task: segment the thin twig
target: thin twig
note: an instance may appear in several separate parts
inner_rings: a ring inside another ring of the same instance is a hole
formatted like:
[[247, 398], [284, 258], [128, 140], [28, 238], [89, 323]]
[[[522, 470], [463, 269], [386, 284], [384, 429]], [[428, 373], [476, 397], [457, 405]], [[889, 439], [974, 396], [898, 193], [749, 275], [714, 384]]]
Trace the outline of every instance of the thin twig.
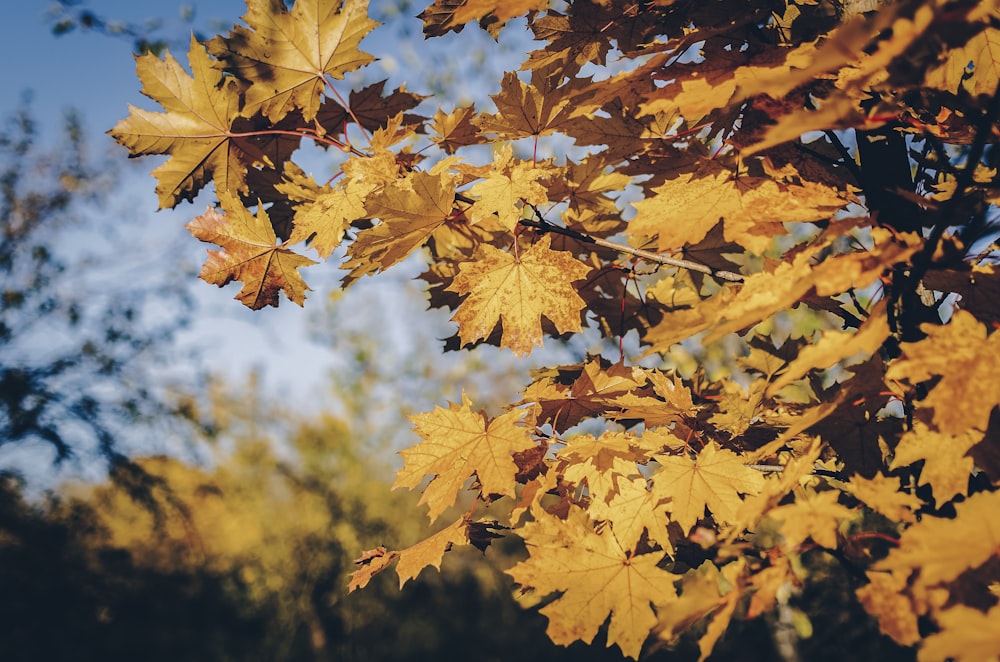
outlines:
[[733, 272], [713, 269], [709, 266], [688, 260], [679, 259], [613, 242], [550, 223], [540, 216], [536, 215], [537, 220], [521, 219], [520, 224], [525, 226], [532, 227], [543, 233], [550, 232], [572, 238], [585, 243], [593, 244], [642, 259], [657, 264], [677, 267], [701, 273], [732, 282], [743, 282], [745, 276]]

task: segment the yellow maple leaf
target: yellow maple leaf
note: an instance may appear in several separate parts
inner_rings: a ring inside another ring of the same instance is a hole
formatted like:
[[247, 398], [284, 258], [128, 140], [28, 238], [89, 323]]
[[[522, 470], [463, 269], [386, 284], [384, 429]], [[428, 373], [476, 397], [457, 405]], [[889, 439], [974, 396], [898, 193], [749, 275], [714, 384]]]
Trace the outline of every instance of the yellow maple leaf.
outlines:
[[208, 252], [208, 257], [199, 275], [204, 281], [221, 287], [234, 280], [243, 282], [243, 287], [235, 298], [250, 308], [255, 310], [268, 306], [278, 306], [278, 293], [283, 290], [290, 300], [301, 306], [309, 288], [298, 273], [298, 268], [316, 263], [276, 243], [276, 237], [264, 207], [259, 204], [257, 216], [253, 216], [235, 197], [220, 191], [218, 195], [227, 214], [222, 214], [210, 207], [206, 213], [195, 218], [186, 226], [197, 239], [220, 246], [222, 250]]
[[607, 638], [608, 645], [617, 644], [626, 656], [637, 659], [644, 642], [657, 623], [657, 613], [653, 608], [663, 608], [676, 600], [675, 576], [659, 568], [664, 552], [635, 555], [621, 544], [609, 526], [596, 531], [584, 510], [571, 506], [564, 520], [542, 512], [535, 512], [536, 519], [522, 527], [522, 536], [531, 556], [507, 571], [518, 584], [543, 596], [558, 592], [560, 596], [540, 610], [549, 620], [547, 632], [554, 643], [566, 646], [578, 640], [589, 644], [610, 615]]
[[895, 522], [915, 523], [916, 518], [912, 511], [919, 508], [924, 504], [922, 500], [914, 494], [902, 491], [899, 478], [881, 473], [877, 473], [870, 480], [860, 475], [853, 476], [845, 487], [850, 493], [869, 507]]
[[679, 524], [686, 535], [698, 520], [704, 517], [706, 506], [717, 522], [721, 524], [734, 520], [742, 502], [739, 494], [756, 494], [762, 488], [764, 480], [759, 472], [745, 466], [743, 459], [735, 453], [720, 447], [711, 440], [693, 460], [688, 454], [677, 456], [658, 455], [654, 457], [661, 467], [652, 475], [655, 495], [671, 499], [667, 506], [673, 520]]
[[364, 588], [373, 577], [387, 568], [398, 559], [396, 569], [401, 589], [407, 581], [417, 577], [424, 568], [432, 566], [439, 570], [445, 553], [457, 545], [469, 545], [469, 523], [463, 515], [450, 525], [425, 539], [405, 549], [398, 551], [391, 551], [382, 546], [365, 552], [354, 562], [358, 568], [352, 573], [348, 586], [348, 592]]
[[512, 457], [514, 452], [527, 450], [536, 446], [526, 428], [518, 424], [525, 415], [525, 411], [515, 410], [489, 421], [484, 414], [471, 412], [471, 402], [463, 395], [463, 403], [459, 405], [452, 403], [449, 409], [438, 407], [433, 411], [410, 416], [415, 430], [424, 440], [411, 448], [400, 452], [405, 464], [397, 473], [393, 488], [405, 487], [414, 488], [421, 484], [427, 475], [433, 476], [424, 491], [419, 503], [428, 505], [429, 516], [432, 521], [453, 504], [467, 479], [474, 475], [478, 478], [484, 496], [499, 495], [514, 496], [518, 468]]
[[486, 179], [479, 181], [469, 189], [468, 194], [477, 199], [468, 212], [473, 222], [478, 222], [488, 216], [496, 214], [502, 226], [511, 231], [514, 230], [521, 216], [521, 209], [524, 203], [535, 205], [545, 205], [548, 201], [546, 190], [537, 180], [550, 176], [549, 170], [531, 162], [513, 162], [511, 145], [507, 143], [495, 156], [492, 170]]
[[195, 77], [189, 76], [168, 50], [163, 61], [150, 53], [136, 59], [137, 74], [143, 83], [143, 94], [157, 101], [167, 112], [157, 113], [129, 106], [130, 116], [117, 123], [109, 133], [115, 140], [129, 149], [132, 156], [169, 154], [170, 158], [151, 172], [158, 181], [156, 189], [161, 209], [174, 207], [182, 200], [192, 200], [209, 178], [213, 179], [217, 191], [247, 192], [245, 179], [248, 164], [261, 162], [263, 158], [249, 156], [254, 151], [250, 141], [233, 135], [232, 124], [240, 114], [238, 82], [212, 69], [212, 62], [204, 48], [192, 36], [188, 59]]
[[965, 45], [948, 50], [946, 60], [926, 74], [925, 85], [954, 94], [962, 87], [974, 96], [994, 94], [1000, 79], [1000, 30], [993, 27], [985, 27], [982, 31], [966, 41]]
[[890, 551], [887, 557], [873, 565], [874, 570], [886, 570], [909, 577], [912, 571], [919, 571], [919, 583], [929, 586], [953, 580], [970, 568], [976, 568], [995, 556], [1000, 548], [1000, 520], [996, 517], [1000, 509], [1000, 492], [980, 492], [955, 505], [955, 519], [927, 516], [904, 531], [899, 541], [899, 547]]
[[399, 551], [399, 559], [396, 569], [399, 579], [401, 589], [409, 579], [415, 579], [424, 568], [432, 566], [439, 570], [442, 562], [444, 553], [451, 550], [455, 545], [469, 545], [468, 523], [463, 516], [458, 518], [454, 523], [438, 532], [406, 549]]
[[983, 438], [983, 433], [972, 429], [956, 435], [940, 433], [930, 429], [922, 421], [915, 421], [913, 429], [904, 433], [895, 449], [890, 471], [923, 460], [924, 464], [921, 470], [919, 484], [931, 486], [935, 501], [939, 506], [957, 495], [967, 495], [969, 481], [974, 465], [973, 459], [966, 453]]
[[576, 332], [581, 329], [580, 311], [585, 304], [571, 284], [586, 277], [590, 269], [568, 252], [550, 250], [550, 236], [546, 236], [516, 256], [487, 245], [480, 246], [480, 259], [459, 264], [459, 272], [447, 289], [467, 296], [451, 319], [459, 324], [459, 335], [463, 344], [488, 337], [498, 322], [502, 323], [501, 345], [524, 357], [535, 347], [542, 344], [541, 316], [545, 317], [554, 323], [559, 333]]
[[359, 43], [378, 23], [367, 17], [368, 0], [297, 0], [290, 10], [267, 0], [247, 0], [248, 12], [242, 17], [248, 27], [235, 26], [227, 38], [218, 37], [209, 42], [210, 51], [223, 62], [227, 70], [250, 82], [243, 112], [248, 117], [259, 111], [274, 122], [293, 110], [300, 109], [305, 120], [312, 121], [320, 107], [320, 98], [327, 84], [326, 75], [341, 80], [344, 74], [375, 60], [372, 56], [359, 50]]
[[848, 201], [839, 190], [816, 183], [786, 184], [769, 178], [737, 174], [709, 160], [699, 171], [680, 175], [653, 189], [653, 195], [634, 204], [637, 213], [629, 224], [629, 232], [638, 235], [657, 236], [658, 251], [674, 250], [701, 242], [721, 219], [724, 223], [724, 238], [756, 253], [763, 253], [774, 236], [787, 233], [781, 223], [812, 221], [829, 218]]
[[939, 612], [934, 616], [941, 631], [927, 637], [922, 644], [917, 655], [918, 662], [934, 662], [947, 659], [956, 662], [975, 662], [1000, 659], [1000, 637], [998, 627], [1000, 623], [1000, 606], [994, 606], [985, 612], [962, 605], [957, 605]]
[[503, 23], [510, 19], [531, 11], [539, 11], [548, 9], [548, 0], [467, 0], [456, 7], [448, 23], [449, 27], [462, 25], [471, 21], [480, 19], [488, 14], [492, 14], [499, 23]]
[[454, 181], [446, 173], [434, 174], [415, 170], [403, 180], [395, 182], [372, 194], [366, 205], [367, 215], [381, 219], [380, 223], [359, 233], [348, 249], [348, 258], [342, 266], [350, 271], [342, 280], [347, 285], [366, 275], [384, 270], [402, 261], [415, 250], [426, 243], [430, 237], [452, 217], [455, 191]]
[[670, 555], [674, 552], [667, 533], [668, 518], [662, 498], [650, 492], [647, 479], [639, 475], [626, 475], [619, 473], [614, 476], [614, 489], [610, 491], [610, 501], [600, 499], [591, 502], [589, 509], [592, 518], [609, 522], [617, 539], [625, 550], [634, 550], [645, 532], [648, 540], [658, 544]]
[[942, 377], [920, 404], [934, 410], [933, 422], [941, 433], [956, 435], [965, 434], [970, 427], [983, 431], [987, 429], [990, 415], [1000, 402], [1000, 379], [995, 378], [1000, 371], [1000, 333], [987, 334], [986, 326], [979, 322], [970, 312], [958, 310], [946, 326], [921, 325], [927, 337], [919, 341], [902, 345], [903, 357], [892, 362], [886, 373], [886, 380], [907, 380], [914, 385], [937, 375]]
[[771, 509], [768, 515], [782, 522], [781, 533], [784, 538], [784, 548], [789, 549], [798, 548], [807, 538], [811, 538], [817, 544], [830, 550], [838, 547], [836, 533], [841, 522], [852, 517], [855, 513], [850, 509], [837, 503], [840, 492], [832, 490], [823, 492], [809, 492], [803, 497], [797, 497], [794, 503]]
[[907, 584], [906, 577], [880, 572], [868, 571], [867, 576], [870, 582], [856, 591], [859, 601], [868, 613], [878, 618], [880, 631], [904, 646], [911, 646], [921, 640], [918, 627], [917, 614], [911, 600], [904, 592]]

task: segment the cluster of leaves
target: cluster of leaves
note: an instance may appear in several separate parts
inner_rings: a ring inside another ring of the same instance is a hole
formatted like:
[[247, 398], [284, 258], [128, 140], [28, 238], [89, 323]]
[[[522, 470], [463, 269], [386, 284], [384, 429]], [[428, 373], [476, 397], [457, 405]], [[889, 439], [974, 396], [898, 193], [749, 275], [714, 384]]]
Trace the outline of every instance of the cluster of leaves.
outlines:
[[[528, 602], [541, 601], [555, 643], [591, 642], [605, 623], [607, 641], [631, 658], [695, 632], [703, 659], [734, 620], [787, 611], [814, 555], [833, 557], [857, 578], [856, 598], [897, 644], [919, 647], [919, 659], [982, 659], [1000, 655], [998, 589], [998, 340], [996, 227], [999, 12], [992, 3], [908, 0], [894, 3], [786, 2], [565, 2], [437, 1], [421, 14], [428, 38], [478, 23], [493, 34], [522, 14], [537, 43], [518, 72], [504, 74], [491, 111], [463, 105], [427, 118], [412, 112], [424, 98], [380, 83], [342, 95], [336, 80], [374, 60], [358, 44], [374, 26], [362, 0], [300, 0], [292, 6], [249, 0], [244, 25], [189, 50], [190, 77], [172, 56], [139, 58], [138, 76], [164, 113], [136, 109], [110, 133], [134, 155], [169, 154], [155, 173], [161, 206], [172, 207], [213, 182], [220, 203], [187, 226], [198, 239], [215, 244], [200, 276], [212, 284], [243, 283], [237, 298], [252, 309], [277, 304], [281, 293], [301, 305], [308, 288], [298, 270], [344, 250], [345, 286], [421, 252], [431, 306], [449, 308], [459, 329], [449, 349], [492, 343], [524, 356], [550, 338], [593, 330], [612, 342], [634, 334], [644, 361], [594, 357], [541, 371], [502, 415], [490, 419], [467, 400], [412, 417], [422, 441], [407, 451], [395, 487], [419, 488], [434, 521], [467, 492], [477, 505], [429, 538], [403, 550], [375, 549], [360, 556], [352, 590], [394, 563], [403, 585], [456, 546], [486, 547], [508, 531], [523, 539], [530, 556], [509, 571]], [[291, 160], [304, 140], [330, 151], [330, 179], [318, 184]], [[718, 370], [681, 366], [684, 352], [721, 343], [743, 348]], [[641, 192], [632, 214], [621, 195]], [[565, 156], [538, 158], [547, 143]]]

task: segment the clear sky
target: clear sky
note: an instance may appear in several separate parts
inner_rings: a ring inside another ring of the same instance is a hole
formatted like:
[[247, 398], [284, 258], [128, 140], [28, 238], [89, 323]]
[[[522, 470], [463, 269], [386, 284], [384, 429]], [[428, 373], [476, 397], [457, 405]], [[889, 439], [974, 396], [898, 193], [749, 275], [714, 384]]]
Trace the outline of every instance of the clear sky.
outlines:
[[[73, 107], [81, 111], [87, 127], [93, 133], [110, 129], [116, 121], [127, 114], [127, 103], [144, 104], [135, 72], [131, 41], [126, 38], [113, 38], [90, 32], [76, 31], [57, 37], [52, 34], [50, 22], [44, 18], [54, 4], [41, 0], [7, 3], [0, 26], [0, 61], [5, 62], [0, 74], [5, 93], [0, 101], [0, 116], [6, 116], [19, 104], [22, 92], [32, 90], [35, 111], [44, 129], [56, 128], [66, 108]], [[195, 7], [194, 27], [206, 30], [219, 22], [229, 25], [245, 12], [244, 0], [202, 0], [192, 3], [169, 0], [138, 2], [127, 0], [88, 0], [86, 6], [102, 17], [138, 24], [155, 17], [164, 19], [166, 25], [183, 31], [186, 27], [180, 17], [183, 6]]]

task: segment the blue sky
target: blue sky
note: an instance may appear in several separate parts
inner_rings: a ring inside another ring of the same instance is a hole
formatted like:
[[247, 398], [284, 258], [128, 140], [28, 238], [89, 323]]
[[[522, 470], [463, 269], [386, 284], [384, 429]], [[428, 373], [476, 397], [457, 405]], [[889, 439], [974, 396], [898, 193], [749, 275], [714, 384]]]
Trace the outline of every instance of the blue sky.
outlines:
[[[5, 93], [0, 104], [0, 116], [6, 116], [19, 104], [22, 91], [33, 91], [33, 106], [43, 129], [49, 130], [57, 127], [66, 108], [73, 107], [80, 110], [91, 134], [109, 130], [116, 121], [126, 115], [128, 103], [147, 106], [147, 101], [139, 92], [130, 39], [112, 38], [90, 32], [75, 31], [59, 37], [54, 37], [45, 16], [52, 5], [45, 1], [32, 0], [28, 2], [13, 2], [4, 7], [4, 20], [0, 22], [0, 57], [5, 64], [0, 75]], [[88, 0], [86, 6], [102, 17], [140, 24], [153, 17], [163, 18], [168, 25], [183, 29], [180, 10], [187, 5], [195, 6], [195, 26], [206, 29], [216, 21], [229, 25], [245, 12], [244, 0], [199, 0], [193, 3], [158, 0], [151, 2], [136, 2], [128, 0]]]

